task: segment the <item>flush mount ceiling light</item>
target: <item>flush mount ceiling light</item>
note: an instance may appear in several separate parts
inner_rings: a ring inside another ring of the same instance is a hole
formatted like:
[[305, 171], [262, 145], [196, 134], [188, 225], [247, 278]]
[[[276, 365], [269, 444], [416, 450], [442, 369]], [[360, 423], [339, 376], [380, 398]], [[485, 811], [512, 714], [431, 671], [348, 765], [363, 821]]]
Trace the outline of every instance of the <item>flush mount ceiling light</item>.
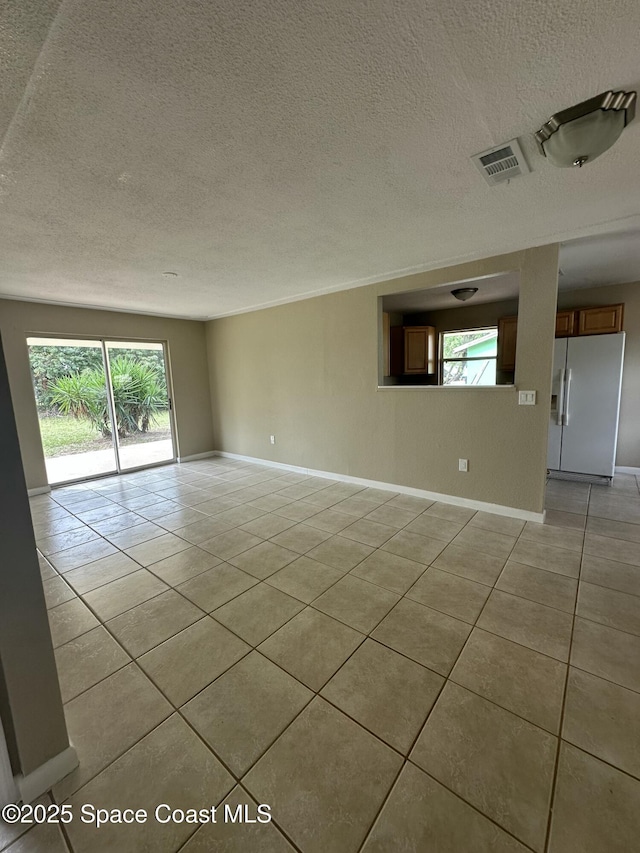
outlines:
[[166, 271], [162, 273], [163, 277], [178, 277], [178, 273], [174, 271]]
[[451, 294], [457, 299], [464, 302], [469, 299], [477, 293], [478, 289], [477, 287], [467, 287], [463, 288], [458, 288], [451, 291]]
[[534, 134], [541, 152], [554, 165], [560, 167], [581, 166], [594, 160], [612, 146], [620, 136], [625, 126], [631, 122], [635, 115], [636, 92], [619, 92], [607, 91], [595, 97], [555, 114]]

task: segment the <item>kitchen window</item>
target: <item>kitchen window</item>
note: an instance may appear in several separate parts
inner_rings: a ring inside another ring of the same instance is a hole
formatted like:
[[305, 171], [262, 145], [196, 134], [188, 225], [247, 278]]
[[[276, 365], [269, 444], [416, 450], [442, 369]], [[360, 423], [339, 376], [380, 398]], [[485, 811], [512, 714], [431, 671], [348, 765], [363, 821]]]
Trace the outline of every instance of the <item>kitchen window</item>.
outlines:
[[440, 357], [441, 373], [440, 384], [447, 386], [483, 386], [496, 384], [497, 343], [498, 331], [497, 325], [482, 328], [443, 332], [440, 336]]

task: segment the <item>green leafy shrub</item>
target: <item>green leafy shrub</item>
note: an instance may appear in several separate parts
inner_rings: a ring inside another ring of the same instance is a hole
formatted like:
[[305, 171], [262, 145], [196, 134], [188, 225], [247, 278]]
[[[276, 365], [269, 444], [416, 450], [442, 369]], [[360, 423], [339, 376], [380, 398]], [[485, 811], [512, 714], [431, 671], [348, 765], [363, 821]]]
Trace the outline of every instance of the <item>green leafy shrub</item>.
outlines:
[[[110, 362], [114, 404], [118, 435], [122, 438], [133, 433], [147, 432], [156, 415], [168, 407], [168, 403], [164, 378], [158, 369], [126, 355], [119, 355]], [[105, 437], [111, 436], [111, 420], [107, 399], [104, 370], [100, 367], [84, 369], [80, 372], [59, 378], [50, 388], [50, 402], [63, 414], [86, 419]]]

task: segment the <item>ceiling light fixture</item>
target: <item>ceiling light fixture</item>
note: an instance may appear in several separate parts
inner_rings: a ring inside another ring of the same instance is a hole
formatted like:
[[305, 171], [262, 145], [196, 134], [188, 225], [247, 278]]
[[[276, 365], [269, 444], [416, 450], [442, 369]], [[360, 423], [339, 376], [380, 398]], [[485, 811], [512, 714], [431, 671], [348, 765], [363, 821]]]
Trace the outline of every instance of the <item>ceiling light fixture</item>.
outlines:
[[178, 273], [173, 271], [166, 271], [162, 273], [163, 277], [178, 277]]
[[477, 293], [478, 289], [477, 287], [467, 287], [463, 288], [458, 288], [451, 291], [451, 294], [457, 299], [464, 302], [469, 299]]
[[553, 115], [534, 135], [542, 154], [554, 165], [559, 167], [582, 166], [587, 162], [591, 162], [611, 147], [617, 140], [625, 127], [633, 120], [635, 113], [636, 92], [608, 91]]

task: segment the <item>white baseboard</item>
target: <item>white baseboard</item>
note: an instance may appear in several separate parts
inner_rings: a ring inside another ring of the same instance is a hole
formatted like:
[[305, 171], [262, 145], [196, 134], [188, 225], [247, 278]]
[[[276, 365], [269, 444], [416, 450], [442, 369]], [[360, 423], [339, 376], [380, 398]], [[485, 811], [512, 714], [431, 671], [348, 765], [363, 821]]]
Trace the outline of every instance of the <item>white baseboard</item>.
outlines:
[[545, 512], [535, 512], [507, 506], [450, 495], [394, 484], [340, 474], [333, 472], [328, 472], [237, 454], [217, 450], [214, 455], [252, 463], [317, 477], [325, 478], [367, 487], [390, 491], [435, 501], [439, 501], [476, 510], [528, 521], [544, 523]]
[[640, 477], [640, 467], [616, 466], [615, 469], [615, 473], [623, 473], [632, 474]]
[[14, 777], [22, 801], [28, 803], [52, 788], [56, 784], [76, 768], [79, 764], [77, 753], [73, 745], [69, 747], [26, 776], [20, 774]]
[[51, 486], [47, 485], [45, 486], [37, 487], [32, 489], [28, 489], [28, 496], [33, 497], [37, 495], [51, 493]]
[[182, 463], [200, 460], [218, 455], [216, 451], [209, 451], [205, 452], [176, 458], [178, 463]]

